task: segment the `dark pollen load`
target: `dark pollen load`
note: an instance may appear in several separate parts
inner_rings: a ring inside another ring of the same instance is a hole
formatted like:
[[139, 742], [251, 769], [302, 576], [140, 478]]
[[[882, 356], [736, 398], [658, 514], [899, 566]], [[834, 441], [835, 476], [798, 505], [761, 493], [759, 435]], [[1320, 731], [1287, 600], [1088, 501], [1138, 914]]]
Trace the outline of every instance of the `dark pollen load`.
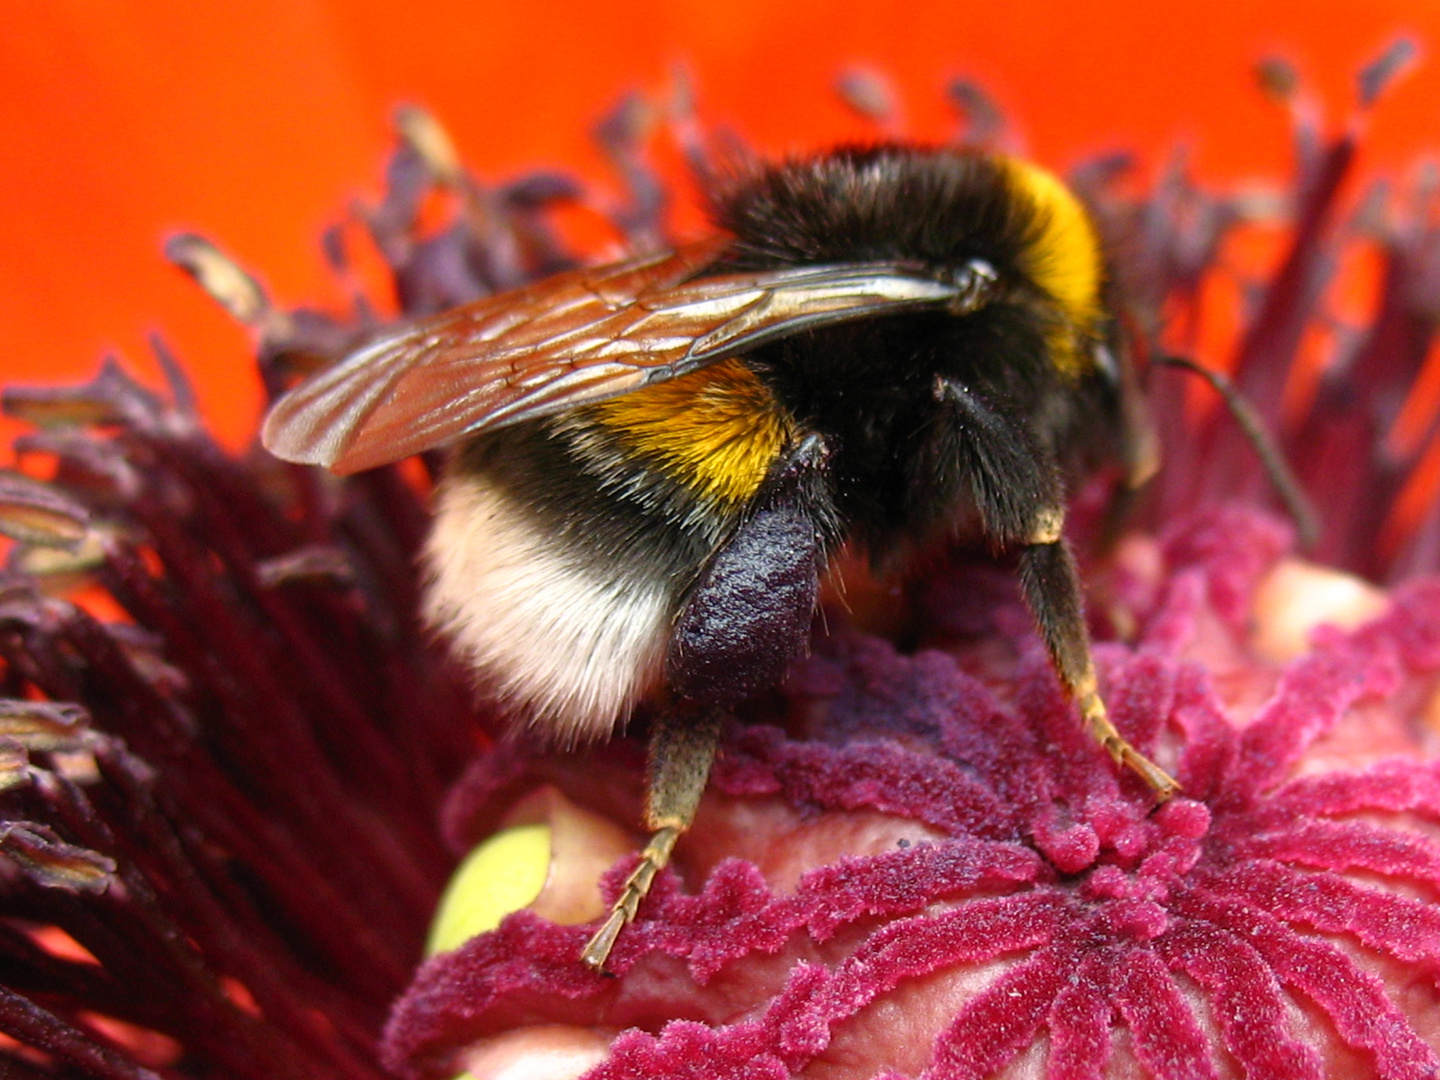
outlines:
[[804, 646], [829, 557], [849, 545], [890, 575], [937, 543], [1015, 554], [1022, 590], [1063, 685], [1102, 747], [1167, 799], [1177, 785], [1113, 729], [1097, 690], [1076, 568], [1063, 536], [1066, 484], [1105, 461], [1117, 463], [1131, 488], [1154, 471], [1154, 442], [1105, 295], [1104, 254], [1080, 202], [1051, 174], [1008, 156], [896, 146], [838, 151], [729, 178], [713, 195], [715, 221], [729, 234], [666, 253], [563, 274], [389, 331], [280, 399], [266, 420], [265, 444], [280, 457], [354, 472], [444, 444], [455, 446], [437, 493], [425, 613], [515, 715], [562, 744], [608, 736], [642, 699], [655, 702], [644, 857], [583, 956], [598, 969], [696, 812], [726, 710], [779, 679]]

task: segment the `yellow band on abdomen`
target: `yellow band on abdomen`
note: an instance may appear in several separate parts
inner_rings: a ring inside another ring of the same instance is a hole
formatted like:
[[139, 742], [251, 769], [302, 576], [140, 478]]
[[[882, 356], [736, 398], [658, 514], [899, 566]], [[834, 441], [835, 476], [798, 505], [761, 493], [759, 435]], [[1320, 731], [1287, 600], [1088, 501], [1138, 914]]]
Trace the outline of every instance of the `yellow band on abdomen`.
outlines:
[[596, 421], [625, 440], [628, 449], [651, 461], [703, 497], [730, 507], [750, 500], [763, 481], [771, 465], [793, 435], [793, 423], [764, 384], [739, 361], [731, 359], [666, 382], [592, 406], [590, 412]]

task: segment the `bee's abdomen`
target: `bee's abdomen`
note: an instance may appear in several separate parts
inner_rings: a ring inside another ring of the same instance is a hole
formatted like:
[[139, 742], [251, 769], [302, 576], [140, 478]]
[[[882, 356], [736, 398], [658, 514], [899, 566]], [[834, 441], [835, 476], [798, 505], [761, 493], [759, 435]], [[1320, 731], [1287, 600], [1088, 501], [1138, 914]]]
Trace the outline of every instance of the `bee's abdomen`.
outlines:
[[[645, 562], [647, 545], [628, 545], [619, 536], [609, 549], [567, 542], [564, 529], [555, 530], [543, 508], [517, 501], [506, 486], [483, 472], [457, 472], [448, 477], [438, 492], [434, 527], [424, 555], [428, 570], [424, 615], [449, 638], [456, 653], [480, 674], [484, 689], [557, 742], [568, 744], [606, 737], [659, 680], [677, 598], [671, 575], [678, 563], [699, 562], [698, 555], [671, 560], [667, 567]], [[614, 523], [591, 520], [591, 526], [603, 532]]]
[[748, 503], [762, 484], [773, 462], [794, 437], [795, 427], [791, 416], [781, 407], [768, 386], [738, 360], [731, 359], [579, 411], [577, 416], [615, 442], [619, 451], [661, 471], [700, 500], [728, 510]]
[[785, 419], [753, 374], [710, 370], [550, 420], [520, 425], [483, 436], [458, 452], [437, 495], [434, 529], [426, 551], [428, 574], [425, 614], [505, 704], [563, 743], [607, 736], [661, 680], [674, 619], [687, 592], [728, 535], [791, 435]]

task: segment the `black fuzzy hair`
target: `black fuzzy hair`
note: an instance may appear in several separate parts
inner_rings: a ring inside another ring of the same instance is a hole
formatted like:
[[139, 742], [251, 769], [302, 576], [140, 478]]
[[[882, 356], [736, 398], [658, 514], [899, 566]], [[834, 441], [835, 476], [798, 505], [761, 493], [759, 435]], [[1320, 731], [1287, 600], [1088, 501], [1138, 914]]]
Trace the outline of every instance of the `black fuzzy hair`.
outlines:
[[1003, 277], [1017, 276], [1025, 249], [1045, 225], [1030, 198], [1021, 197], [1001, 160], [976, 152], [884, 144], [870, 147], [848, 146], [821, 156], [794, 159], [722, 181], [712, 196], [712, 214], [717, 224], [737, 237], [726, 268], [745, 270], [816, 263], [902, 259], [949, 267], [974, 258], [986, 259]]

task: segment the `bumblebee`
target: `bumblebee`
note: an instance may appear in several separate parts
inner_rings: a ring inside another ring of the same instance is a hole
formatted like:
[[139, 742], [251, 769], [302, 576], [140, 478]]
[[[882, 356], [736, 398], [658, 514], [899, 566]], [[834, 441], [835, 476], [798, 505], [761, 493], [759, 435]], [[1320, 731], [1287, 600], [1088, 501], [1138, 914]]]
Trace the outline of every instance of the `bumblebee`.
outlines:
[[880, 573], [893, 574], [941, 544], [1015, 554], [1021, 588], [1063, 687], [1104, 749], [1166, 799], [1179, 787], [1116, 731], [1098, 693], [1075, 562], [1064, 538], [1067, 486], [1108, 460], [1136, 487], [1155, 467], [1154, 441], [1108, 301], [1104, 254], [1094, 224], [1078, 199], [1050, 173], [1014, 158], [978, 152], [890, 145], [846, 149], [757, 169], [722, 184], [712, 197], [721, 236], [675, 250], [560, 275], [391, 330], [279, 399], [264, 424], [264, 444], [279, 457], [353, 473], [443, 445], [451, 447], [426, 548], [426, 616], [515, 714], [562, 744], [608, 737], [642, 700], [655, 702], [646, 821], [652, 840], [582, 959], [598, 970], [692, 819], [708, 774], [722, 718], [739, 702], [776, 683], [805, 647], [826, 565], [842, 547], [863, 552]]

